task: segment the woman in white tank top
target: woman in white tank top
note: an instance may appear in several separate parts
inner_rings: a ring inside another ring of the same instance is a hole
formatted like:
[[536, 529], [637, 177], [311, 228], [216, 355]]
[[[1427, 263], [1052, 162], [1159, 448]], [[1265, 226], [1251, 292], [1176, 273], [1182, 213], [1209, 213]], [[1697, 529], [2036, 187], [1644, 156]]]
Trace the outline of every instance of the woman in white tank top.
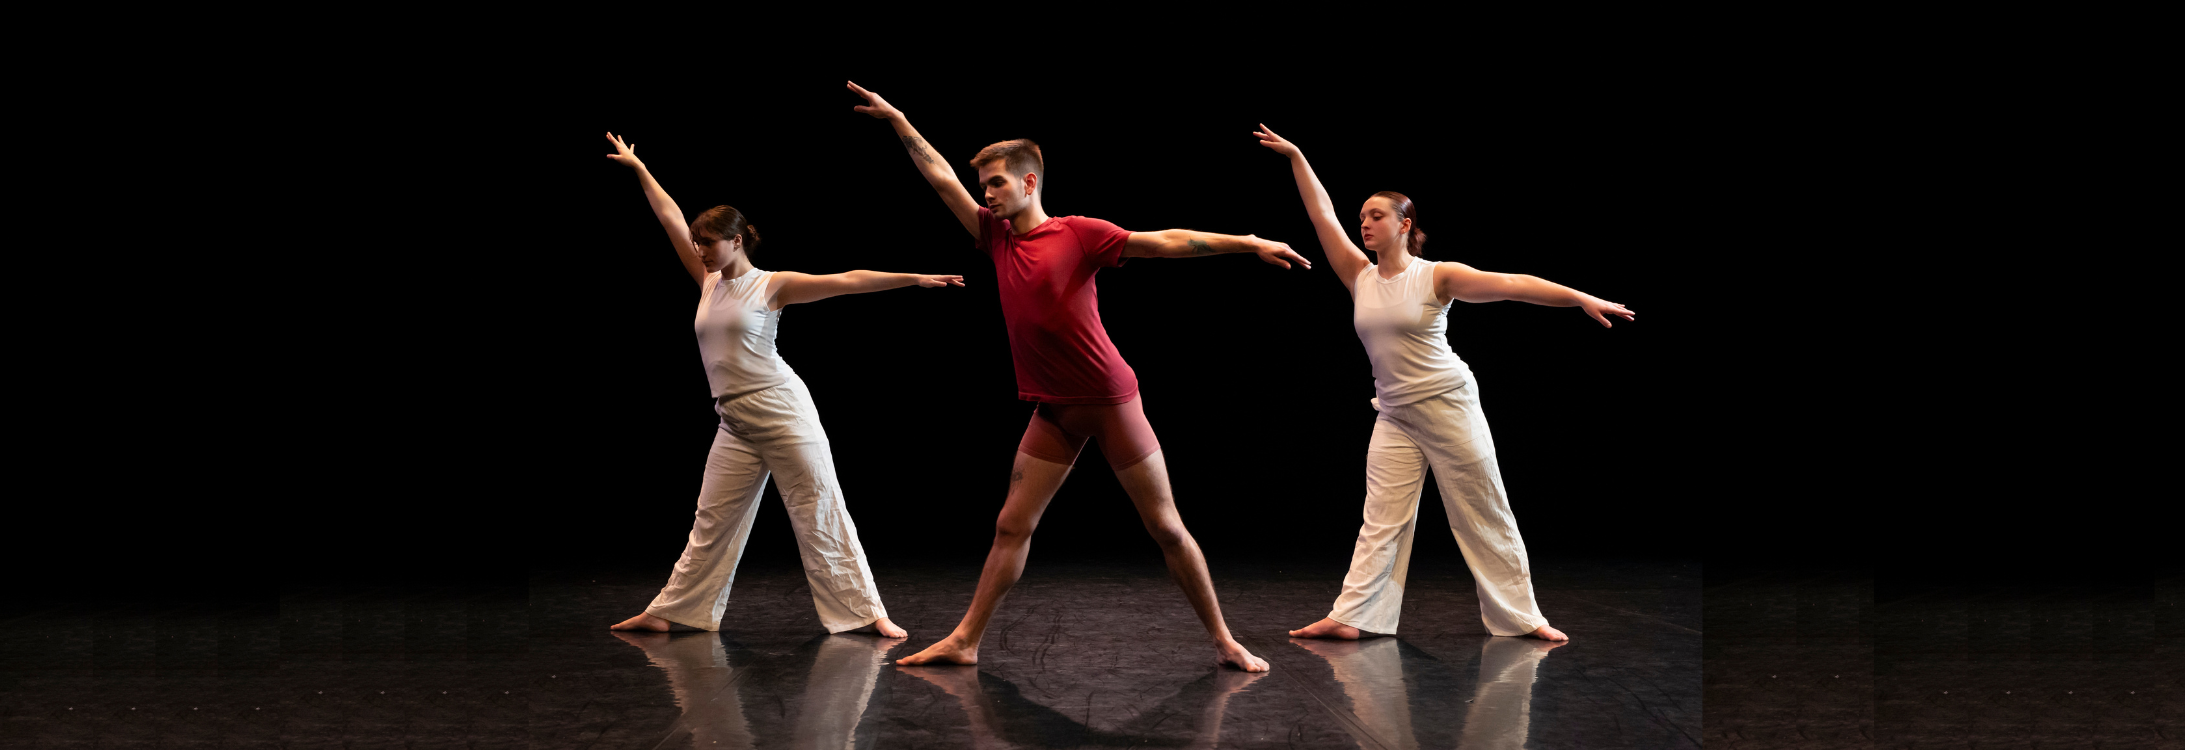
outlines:
[[820, 622], [831, 632], [863, 630], [898, 639], [908, 634], [888, 619], [837, 481], [827, 439], [807, 389], [774, 345], [785, 305], [915, 285], [926, 287], [963, 286], [961, 276], [898, 274], [857, 271], [828, 275], [761, 271], [747, 257], [760, 240], [756, 231], [735, 208], [717, 205], [686, 225], [679, 208], [620, 137], [607, 134], [618, 152], [607, 157], [634, 170], [651, 206], [687, 271], [701, 288], [694, 328], [720, 423], [708, 460], [689, 541], [667, 584], [643, 613], [611, 627], [616, 630], [666, 631], [676, 623], [707, 630], [719, 630], [733, 576], [769, 475], [778, 475]]
[[1528, 559], [1505, 494], [1488, 428], [1479, 406], [1477, 382], [1446, 342], [1447, 310], [1452, 300], [1475, 302], [1514, 300], [1547, 306], [1578, 307], [1606, 327], [1611, 316], [1635, 320], [1627, 308], [1532, 276], [1482, 272], [1460, 263], [1426, 261], [1418, 257], [1425, 239], [1412, 202], [1400, 193], [1382, 192], [1367, 199], [1358, 216], [1363, 245], [1382, 261], [1374, 264], [1347, 236], [1323, 187], [1299, 149], [1261, 124], [1260, 143], [1289, 158], [1297, 184], [1331, 266], [1354, 298], [1353, 324], [1371, 360], [1379, 414], [1369, 447], [1364, 521], [1341, 593], [1327, 618], [1289, 634], [1294, 637], [1356, 639], [1363, 635], [1396, 633], [1423, 482], [1429, 467], [1436, 478], [1457, 540], [1476, 581], [1484, 625], [1493, 635], [1568, 640], [1542, 616], [1533, 596]]

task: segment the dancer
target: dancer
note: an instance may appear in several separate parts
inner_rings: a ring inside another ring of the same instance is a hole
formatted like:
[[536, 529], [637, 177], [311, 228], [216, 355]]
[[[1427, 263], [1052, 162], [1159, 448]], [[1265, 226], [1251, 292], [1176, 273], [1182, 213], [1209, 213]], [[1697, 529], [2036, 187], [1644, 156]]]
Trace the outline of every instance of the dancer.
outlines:
[[695, 328], [720, 423], [707, 462], [689, 542], [668, 583], [643, 613], [611, 627], [615, 630], [667, 631], [673, 622], [710, 631], [718, 630], [734, 575], [769, 473], [781, 475], [780, 489], [793, 526], [820, 623], [831, 632], [864, 631], [900, 639], [908, 634], [888, 619], [837, 481], [827, 439], [806, 386], [775, 349], [775, 341], [785, 305], [915, 285], [926, 287], [963, 286], [961, 276], [876, 273], [862, 270], [824, 276], [758, 270], [748, 260], [761, 238], [743, 214], [726, 205], [710, 208], [686, 226], [680, 209], [621, 138], [607, 134], [618, 152], [607, 157], [634, 170], [650, 205], [686, 269], [701, 288]]
[[1493, 635], [1568, 640], [1542, 616], [1534, 599], [1527, 556], [1508, 503], [1473, 375], [1447, 344], [1446, 325], [1449, 302], [1523, 301], [1546, 306], [1578, 307], [1606, 327], [1610, 316], [1636, 320], [1627, 308], [1533, 276], [1481, 272], [1461, 263], [1425, 261], [1419, 257], [1426, 236], [1417, 223], [1416, 205], [1402, 193], [1377, 192], [1364, 203], [1359, 218], [1363, 245], [1382, 261], [1374, 264], [1343, 231], [1327, 194], [1299, 149], [1261, 124], [1260, 144], [1289, 157], [1299, 191], [1331, 265], [1354, 299], [1354, 326], [1369, 355], [1378, 394], [1372, 401], [1379, 414], [1369, 445], [1364, 521], [1341, 593], [1327, 618], [1289, 634], [1294, 637], [1357, 639], [1363, 634], [1396, 633], [1424, 476], [1430, 466], [1436, 476], [1455, 537], [1475, 579], [1485, 625]]
[[1284, 244], [1255, 238], [1181, 230], [1130, 233], [1108, 222], [1079, 216], [1048, 217], [1039, 198], [1045, 175], [1039, 147], [1027, 139], [990, 144], [972, 159], [987, 205], [978, 204], [900, 112], [878, 95], [850, 82], [849, 89], [867, 100], [854, 111], [889, 121], [922, 174], [995, 265], [1021, 399], [1037, 404], [1015, 457], [1007, 498], [996, 524], [996, 534], [969, 611], [948, 638], [897, 663], [908, 665], [935, 663], [974, 664], [988, 620], [1022, 571], [1032, 531], [1088, 439], [1096, 441], [1163, 553], [1168, 569], [1214, 640], [1219, 662], [1250, 671], [1265, 671], [1268, 665], [1237, 642], [1224, 623], [1202, 553], [1175, 510], [1163, 455], [1143, 412], [1135, 373], [1116, 350], [1099, 319], [1093, 275], [1104, 266], [1120, 266], [1131, 257], [1179, 257], [1248, 252], [1282, 268], [1311, 265]]

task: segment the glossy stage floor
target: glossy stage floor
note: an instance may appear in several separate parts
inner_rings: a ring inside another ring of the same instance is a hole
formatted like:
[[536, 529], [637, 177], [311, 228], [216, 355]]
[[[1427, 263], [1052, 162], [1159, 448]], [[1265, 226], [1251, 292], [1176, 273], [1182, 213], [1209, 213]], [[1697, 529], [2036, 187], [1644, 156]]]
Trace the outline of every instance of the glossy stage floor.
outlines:
[[5, 622], [10, 705], [2, 738], [35, 746], [127, 746], [130, 741], [218, 740], [227, 745], [593, 748], [869, 747], [874, 748], [1136, 747], [1345, 748], [1696, 747], [1701, 736], [1700, 572], [1697, 563], [1536, 561], [1539, 602], [1569, 643], [1487, 635], [1462, 561], [1420, 561], [1411, 574], [1401, 635], [1355, 642], [1292, 640], [1283, 631], [1321, 618], [1337, 592], [1340, 571], [1299, 571], [1276, 564], [1216, 564], [1217, 587], [1230, 625], [1274, 670], [1258, 675], [1215, 667], [1205, 634], [1159, 564], [1054, 563], [1037, 560], [1003, 606], [975, 667], [897, 667], [889, 662], [946, 634], [970, 599], [976, 567], [898, 565], [882, 576], [883, 594], [910, 639], [825, 634], [817, 624], [802, 576], [793, 568], [748, 565], [736, 582], [722, 632], [612, 633], [605, 626], [639, 611], [658, 587], [658, 574], [535, 572], [525, 591], [290, 589], [279, 601], [277, 627], [258, 612], [182, 609], [132, 620], [84, 610], [38, 613]]

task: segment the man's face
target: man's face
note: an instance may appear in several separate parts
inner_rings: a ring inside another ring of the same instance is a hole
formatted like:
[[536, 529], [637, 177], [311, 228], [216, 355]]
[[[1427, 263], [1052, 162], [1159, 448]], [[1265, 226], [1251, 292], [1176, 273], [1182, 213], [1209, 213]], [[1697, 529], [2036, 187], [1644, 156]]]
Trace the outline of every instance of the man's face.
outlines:
[[1006, 160], [996, 159], [979, 166], [979, 180], [984, 192], [985, 204], [998, 216], [1013, 216], [1029, 205], [1031, 189], [1036, 186], [1036, 175], [1019, 176], [1010, 174], [1006, 168]]

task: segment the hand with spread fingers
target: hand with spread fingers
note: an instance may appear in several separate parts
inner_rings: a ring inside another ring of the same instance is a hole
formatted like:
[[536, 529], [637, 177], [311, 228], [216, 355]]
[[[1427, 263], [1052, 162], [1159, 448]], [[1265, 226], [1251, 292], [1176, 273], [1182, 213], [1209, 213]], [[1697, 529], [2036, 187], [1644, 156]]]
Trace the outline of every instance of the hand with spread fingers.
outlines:
[[961, 275], [918, 275], [917, 285], [926, 288], [933, 288], [949, 286], [964, 287]]
[[1287, 269], [1294, 263], [1308, 270], [1311, 268], [1311, 263], [1293, 250], [1287, 243], [1261, 240], [1254, 235], [1246, 235], [1250, 239], [1257, 241], [1260, 247], [1254, 252], [1263, 262]]
[[1254, 131], [1254, 135], [1260, 138], [1260, 145], [1267, 147], [1287, 157], [1297, 157], [1301, 152], [1295, 144], [1279, 136], [1264, 124], [1259, 124], [1259, 131]]
[[867, 100], [867, 104], [853, 107], [853, 111], [879, 119], [889, 119], [902, 117], [903, 113], [891, 105], [878, 94], [865, 89], [852, 82], [847, 83], [849, 89]]
[[641, 169], [645, 166], [635, 153], [635, 144], [626, 144], [621, 137], [609, 132], [605, 136], [616, 148], [617, 153], [606, 155], [607, 158], [625, 166], [635, 169]]

